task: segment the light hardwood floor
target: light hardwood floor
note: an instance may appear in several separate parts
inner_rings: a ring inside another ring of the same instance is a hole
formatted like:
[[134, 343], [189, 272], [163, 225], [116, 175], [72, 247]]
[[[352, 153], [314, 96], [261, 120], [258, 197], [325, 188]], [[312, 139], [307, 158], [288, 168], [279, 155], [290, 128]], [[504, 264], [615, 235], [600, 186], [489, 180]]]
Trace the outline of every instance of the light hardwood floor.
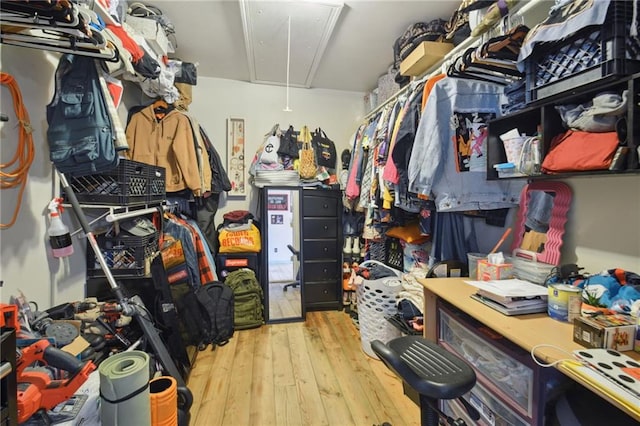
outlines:
[[308, 312], [306, 322], [266, 325], [256, 329], [236, 331], [230, 343], [213, 351], [209, 348], [199, 354], [188, 381], [194, 400], [191, 410], [191, 426], [245, 426], [277, 425], [282, 426], [333, 425], [337, 426], [360, 425], [366, 426], [379, 425], [386, 421], [395, 426], [419, 424], [419, 408], [403, 394], [401, 382], [378, 360], [371, 358], [362, 351], [360, 336], [347, 313], [339, 311]]
[[302, 309], [300, 290], [299, 286], [297, 287], [288, 287], [286, 292], [283, 289], [284, 285], [291, 284], [291, 281], [287, 282], [278, 282], [269, 284], [269, 318], [275, 319], [284, 318], [297, 318], [301, 317]]

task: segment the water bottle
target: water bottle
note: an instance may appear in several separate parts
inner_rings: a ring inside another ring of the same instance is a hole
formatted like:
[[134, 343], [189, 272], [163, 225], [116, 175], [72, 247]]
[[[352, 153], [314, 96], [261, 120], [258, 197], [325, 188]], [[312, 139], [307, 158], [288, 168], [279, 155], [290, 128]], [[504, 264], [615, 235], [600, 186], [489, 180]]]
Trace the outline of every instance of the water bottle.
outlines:
[[50, 222], [48, 230], [49, 239], [53, 256], [57, 258], [65, 257], [71, 255], [74, 251], [71, 238], [68, 227], [64, 223], [60, 217], [60, 214], [57, 208], [57, 204], [50, 205], [50, 215], [49, 213]]

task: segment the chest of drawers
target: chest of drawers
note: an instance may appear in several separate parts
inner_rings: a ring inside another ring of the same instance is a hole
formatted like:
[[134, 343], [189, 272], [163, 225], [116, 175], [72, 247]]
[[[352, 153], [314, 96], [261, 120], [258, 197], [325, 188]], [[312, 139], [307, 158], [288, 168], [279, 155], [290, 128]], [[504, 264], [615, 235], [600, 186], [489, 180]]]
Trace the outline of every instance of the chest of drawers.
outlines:
[[304, 303], [307, 310], [340, 309], [342, 296], [342, 221], [341, 216], [342, 208], [340, 191], [336, 189], [302, 189], [302, 214], [301, 241], [303, 266], [302, 271], [302, 279], [304, 283]]

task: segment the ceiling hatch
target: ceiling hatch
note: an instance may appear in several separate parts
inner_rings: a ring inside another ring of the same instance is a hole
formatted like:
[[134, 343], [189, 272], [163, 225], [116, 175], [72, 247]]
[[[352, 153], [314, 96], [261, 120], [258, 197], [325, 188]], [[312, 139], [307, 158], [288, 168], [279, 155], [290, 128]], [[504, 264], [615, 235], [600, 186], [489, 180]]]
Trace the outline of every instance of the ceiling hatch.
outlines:
[[285, 1], [239, 0], [251, 82], [256, 83], [283, 85], [287, 83], [287, 65], [289, 41], [289, 19], [290, 17], [291, 34], [289, 76], [289, 85], [310, 88], [312, 82], [343, 5], [342, 1], [313, 1], [309, 0]]

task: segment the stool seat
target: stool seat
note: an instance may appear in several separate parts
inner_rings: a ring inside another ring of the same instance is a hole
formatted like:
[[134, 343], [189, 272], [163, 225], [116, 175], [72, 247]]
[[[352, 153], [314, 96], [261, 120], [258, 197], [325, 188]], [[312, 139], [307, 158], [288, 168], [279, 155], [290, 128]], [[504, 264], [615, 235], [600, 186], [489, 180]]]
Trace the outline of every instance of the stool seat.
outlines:
[[440, 346], [420, 336], [404, 336], [392, 340], [385, 344], [378, 340], [372, 342], [371, 347], [384, 363], [418, 393], [432, 399], [454, 399], [460, 397], [472, 389], [476, 381], [475, 371], [464, 361]]

